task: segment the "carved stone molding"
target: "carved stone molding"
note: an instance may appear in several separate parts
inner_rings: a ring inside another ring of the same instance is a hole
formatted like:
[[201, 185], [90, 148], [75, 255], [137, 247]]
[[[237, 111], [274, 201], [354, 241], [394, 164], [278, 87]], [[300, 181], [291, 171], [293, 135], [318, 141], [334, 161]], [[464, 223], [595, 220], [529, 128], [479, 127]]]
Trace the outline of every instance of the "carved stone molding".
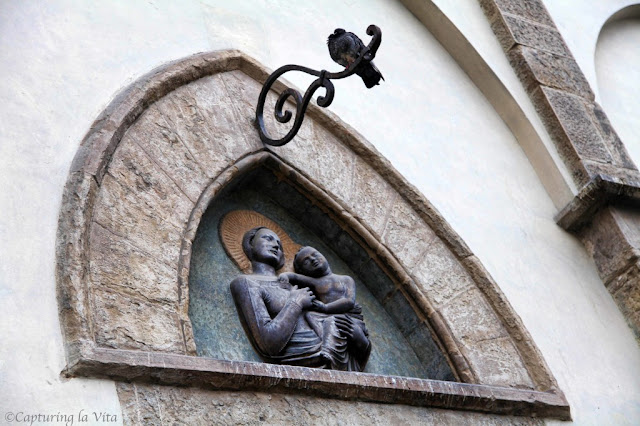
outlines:
[[[342, 398], [427, 405], [489, 412], [569, 418], [568, 405], [526, 329], [486, 270], [431, 204], [395, 170], [366, 140], [331, 114], [312, 106], [297, 139], [282, 148], [264, 148], [253, 126], [254, 102], [269, 71], [236, 50], [196, 55], [154, 70], [116, 98], [96, 121], [81, 144], [65, 188], [57, 242], [57, 278], [61, 321], [66, 343], [68, 376], [83, 375], [225, 389], [276, 389]], [[313, 201], [354, 237], [394, 282], [387, 294], [398, 294], [435, 335], [462, 384], [443, 385], [433, 381], [352, 373], [325, 372], [296, 367], [197, 358], [188, 309], [191, 246], [204, 211], [226, 185], [258, 166], [267, 167]]]

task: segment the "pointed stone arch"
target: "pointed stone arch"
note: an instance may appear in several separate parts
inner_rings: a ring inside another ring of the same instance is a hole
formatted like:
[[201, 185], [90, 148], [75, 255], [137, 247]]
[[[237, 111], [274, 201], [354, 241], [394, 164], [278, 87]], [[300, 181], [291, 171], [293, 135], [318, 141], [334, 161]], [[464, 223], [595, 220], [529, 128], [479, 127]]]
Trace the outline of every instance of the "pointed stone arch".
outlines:
[[[61, 321], [67, 349], [67, 376], [82, 375], [159, 381], [168, 384], [185, 384], [230, 389], [275, 389], [280, 391], [303, 390], [317, 395], [517, 414], [534, 414], [568, 418], [568, 405], [531, 338], [500, 290], [479, 261], [433, 206], [390, 165], [365, 139], [330, 113], [311, 106], [298, 138], [283, 148], [270, 148], [262, 145], [253, 125], [255, 99], [268, 72], [256, 62], [236, 50], [196, 55], [156, 69], [117, 97], [93, 125], [76, 155], [64, 193], [57, 243], [57, 278]], [[198, 358], [188, 313], [190, 249], [202, 215], [220, 190], [249, 169], [264, 165], [319, 202], [320, 208], [348, 231], [394, 281], [392, 291], [402, 295], [419, 318], [434, 332], [462, 384]]]

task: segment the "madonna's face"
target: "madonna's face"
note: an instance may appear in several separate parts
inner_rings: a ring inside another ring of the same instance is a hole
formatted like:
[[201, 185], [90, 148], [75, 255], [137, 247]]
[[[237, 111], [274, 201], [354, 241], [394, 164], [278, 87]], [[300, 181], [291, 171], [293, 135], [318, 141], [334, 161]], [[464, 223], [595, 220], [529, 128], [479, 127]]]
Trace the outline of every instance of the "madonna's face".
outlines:
[[254, 261], [265, 263], [276, 268], [284, 262], [284, 254], [281, 242], [277, 235], [269, 229], [264, 228], [257, 231], [251, 243], [253, 258]]

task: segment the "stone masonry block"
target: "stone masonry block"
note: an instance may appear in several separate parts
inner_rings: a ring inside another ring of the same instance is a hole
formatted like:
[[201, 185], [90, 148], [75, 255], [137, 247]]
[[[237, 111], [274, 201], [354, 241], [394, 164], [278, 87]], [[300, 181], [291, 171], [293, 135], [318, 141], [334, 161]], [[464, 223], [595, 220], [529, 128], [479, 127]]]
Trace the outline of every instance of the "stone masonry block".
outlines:
[[428, 227], [407, 202], [400, 198], [398, 198], [393, 205], [385, 226], [383, 237], [383, 243], [395, 254], [402, 265], [407, 269], [411, 269], [423, 258], [423, 254], [428, 248], [432, 241], [437, 238], [434, 232]]
[[561, 35], [555, 28], [526, 20], [504, 13], [506, 14], [498, 14], [492, 23], [492, 28], [497, 36], [504, 50], [508, 52], [516, 44], [526, 46], [565, 57], [570, 57], [571, 55]]
[[428, 243], [428, 249], [423, 253], [421, 260], [410, 273], [415, 277], [416, 284], [426, 293], [435, 307], [441, 307], [457, 295], [475, 285], [471, 277], [467, 271], [460, 263], [453, 254], [440, 239], [435, 238]]
[[624, 273], [613, 279], [608, 288], [617, 304], [634, 333], [637, 339], [640, 341], [640, 262], [636, 260], [636, 263]]
[[228, 425], [232, 424], [253, 425], [263, 424], [267, 425], [293, 423], [303, 425], [323, 424], [332, 425], [365, 425], [434, 424], [440, 425], [479, 424], [490, 426], [510, 425], [525, 426], [544, 425], [543, 419], [497, 415], [467, 411], [428, 408], [397, 404], [385, 404], [347, 400], [319, 398], [305, 395], [256, 392], [214, 391], [193, 387], [177, 387], [142, 384], [129, 385], [118, 381], [116, 387], [125, 418], [136, 419], [131, 425], [179, 424], [184, 425]]
[[166, 264], [170, 265], [178, 262], [182, 230], [170, 222], [165, 220], [166, 216], [156, 213], [151, 207], [147, 206], [141, 201], [129, 201], [124, 198], [136, 196], [126, 188], [122, 186], [110, 175], [106, 175], [103, 181], [103, 185], [99, 194], [94, 213], [93, 220], [100, 225], [106, 228], [115, 234], [125, 238], [137, 247], [145, 249], [152, 256]]
[[232, 109], [238, 120], [238, 126], [250, 149], [255, 151], [261, 149], [263, 145], [260, 139], [256, 126], [256, 121], [255, 117], [257, 101], [262, 87], [260, 83], [239, 70], [235, 70], [219, 74], [225, 88], [228, 98], [229, 108]]
[[145, 112], [127, 132], [122, 140], [121, 144], [137, 143], [144, 151], [176, 184], [189, 198], [192, 202], [196, 202], [208, 183], [209, 179], [192, 154], [185, 145], [171, 125], [155, 106], [151, 106]]
[[186, 147], [208, 177], [213, 178], [249, 150], [248, 144], [240, 131], [236, 115], [230, 106], [224, 85], [218, 75], [213, 75], [199, 80], [172, 92], [156, 103], [159, 112], [164, 116], [168, 127], [172, 129]]
[[589, 116], [581, 99], [568, 93], [545, 87], [539, 87], [532, 95], [534, 103], [547, 129], [555, 142], [559, 152], [572, 172], [575, 182], [581, 186], [587, 183], [591, 177], [585, 160], [592, 159], [599, 162], [611, 162], [612, 158]]
[[634, 262], [638, 255], [638, 251], [631, 246], [625, 237], [624, 233], [620, 228], [613, 211], [611, 207], [607, 207], [601, 211], [594, 217], [589, 226], [582, 230], [580, 237], [587, 250], [591, 255], [604, 282], [607, 283], [622, 270], [627, 268], [629, 264]]
[[466, 346], [471, 347], [482, 341], [507, 336], [506, 330], [495, 313], [479, 290], [475, 289], [471, 289], [461, 294], [460, 294], [443, 307], [439, 309], [442, 315], [456, 339]]
[[603, 140], [600, 136], [585, 107], [583, 100], [578, 97], [556, 90], [544, 88], [543, 90], [549, 103], [561, 124], [564, 132], [566, 136], [582, 158], [609, 163], [613, 160]]
[[609, 182], [613, 182], [628, 186], [627, 188], [624, 187], [620, 187], [619, 192], [622, 198], [628, 195], [634, 196], [634, 189], [640, 187], [640, 173], [638, 170], [625, 168], [608, 163], [603, 163], [598, 161], [584, 160], [583, 163], [590, 176], [593, 178], [599, 176], [603, 179]]
[[315, 136], [313, 141], [297, 137], [283, 147], [275, 147], [271, 150], [306, 175], [313, 181], [343, 202], [351, 197], [355, 157], [354, 153], [340, 142], [332, 133], [320, 126], [314, 125], [313, 129]]
[[155, 163], [147, 155], [137, 144], [121, 144], [112, 159], [107, 172], [126, 190], [120, 200], [123, 204], [126, 203], [139, 205], [145, 213], [161, 216], [163, 221], [169, 222], [182, 229], [186, 224], [194, 204], [177, 186], [173, 180]]
[[172, 311], [158, 304], [122, 294], [114, 293], [93, 287], [92, 294], [94, 309], [94, 325], [96, 342], [99, 346], [123, 349], [137, 349], [141, 350], [177, 353], [185, 353], [184, 341], [177, 312], [177, 304]]
[[525, 367], [517, 350], [509, 337], [494, 339], [480, 342], [470, 347], [465, 348], [464, 352], [467, 357], [472, 368], [478, 377], [480, 383], [491, 385], [523, 388], [534, 389], [534, 385]]
[[119, 147], [100, 188], [94, 211], [93, 220], [115, 233], [127, 238], [135, 245], [146, 250], [158, 259], [169, 265], [177, 262], [182, 234], [194, 205], [157, 166], [135, 145], [126, 145]]
[[480, 0], [481, 5], [488, 17], [493, 17], [497, 12], [506, 13], [541, 24], [552, 27], [556, 27], [541, 0]]
[[508, 53], [509, 60], [528, 93], [531, 93], [540, 85], [562, 90], [593, 102], [594, 95], [587, 80], [584, 76], [577, 63], [573, 58], [551, 53], [525, 46], [519, 45], [512, 49]]
[[[247, 105], [248, 100], [240, 95], [238, 88], [244, 85], [248, 88], [253, 87], [257, 84], [244, 74], [238, 71], [232, 71], [228, 73], [217, 74], [192, 83], [188, 86], [194, 91], [198, 108], [201, 110], [210, 130], [218, 139], [222, 136], [221, 132], [227, 130], [226, 125], [221, 119], [227, 120], [233, 117], [232, 128], [234, 132], [230, 134], [235, 137], [234, 144], [225, 147], [228, 156], [235, 160], [249, 153], [262, 148], [262, 143], [253, 137], [257, 133], [253, 123], [255, 115], [255, 105], [250, 110], [241, 109], [241, 105]], [[254, 105], [256, 104], [257, 98], [252, 100]]]
[[[263, 85], [241, 71], [237, 70], [221, 74], [229, 96], [233, 101], [231, 105], [238, 117], [240, 126], [244, 133], [245, 137], [254, 149], [259, 149], [263, 147], [256, 126], [256, 106]], [[291, 121], [285, 124], [277, 122], [274, 117], [274, 108], [278, 97], [275, 92], [271, 90], [265, 103], [263, 116], [269, 136], [273, 138], [284, 136], [292, 126], [295, 119], [295, 108], [293, 102], [287, 102], [284, 110], [290, 110], [293, 115]], [[294, 139], [303, 139], [309, 142], [313, 136], [313, 125], [308, 118], [303, 121], [302, 125]]]
[[355, 172], [354, 187], [347, 202], [351, 210], [355, 215], [375, 236], [379, 238], [383, 232], [384, 222], [389, 211], [390, 205], [389, 200], [393, 199], [394, 190], [384, 179], [367, 164], [362, 160], [358, 158], [355, 165]]
[[598, 129], [601, 136], [605, 142], [613, 159], [613, 165], [633, 170], [637, 170], [637, 168], [627, 151], [623, 143], [613, 128], [606, 114], [599, 104], [594, 102], [585, 104], [592, 121]]
[[56, 271], [58, 290], [57, 295], [63, 329], [66, 341], [81, 340], [90, 340], [90, 318], [86, 285], [87, 263], [90, 220], [90, 212], [95, 201], [98, 190], [94, 177], [84, 172], [76, 172], [70, 176], [63, 194], [56, 246]]
[[90, 277], [94, 286], [108, 288], [115, 292], [123, 292], [143, 299], [147, 301], [172, 305], [178, 302], [178, 296], [177, 269], [160, 262], [143, 250], [134, 246], [125, 239], [113, 234], [94, 222], [91, 230], [90, 249]]

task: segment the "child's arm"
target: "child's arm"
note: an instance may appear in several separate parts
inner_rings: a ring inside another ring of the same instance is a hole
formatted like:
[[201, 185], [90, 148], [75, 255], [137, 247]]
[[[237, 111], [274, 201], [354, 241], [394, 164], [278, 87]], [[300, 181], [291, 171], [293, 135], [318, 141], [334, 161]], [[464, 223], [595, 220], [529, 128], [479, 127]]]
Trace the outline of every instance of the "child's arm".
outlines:
[[279, 281], [284, 277], [293, 285], [297, 285], [301, 287], [309, 287], [314, 291], [316, 284], [316, 279], [306, 276], [295, 273], [290, 272], [286, 272], [279, 275]]

